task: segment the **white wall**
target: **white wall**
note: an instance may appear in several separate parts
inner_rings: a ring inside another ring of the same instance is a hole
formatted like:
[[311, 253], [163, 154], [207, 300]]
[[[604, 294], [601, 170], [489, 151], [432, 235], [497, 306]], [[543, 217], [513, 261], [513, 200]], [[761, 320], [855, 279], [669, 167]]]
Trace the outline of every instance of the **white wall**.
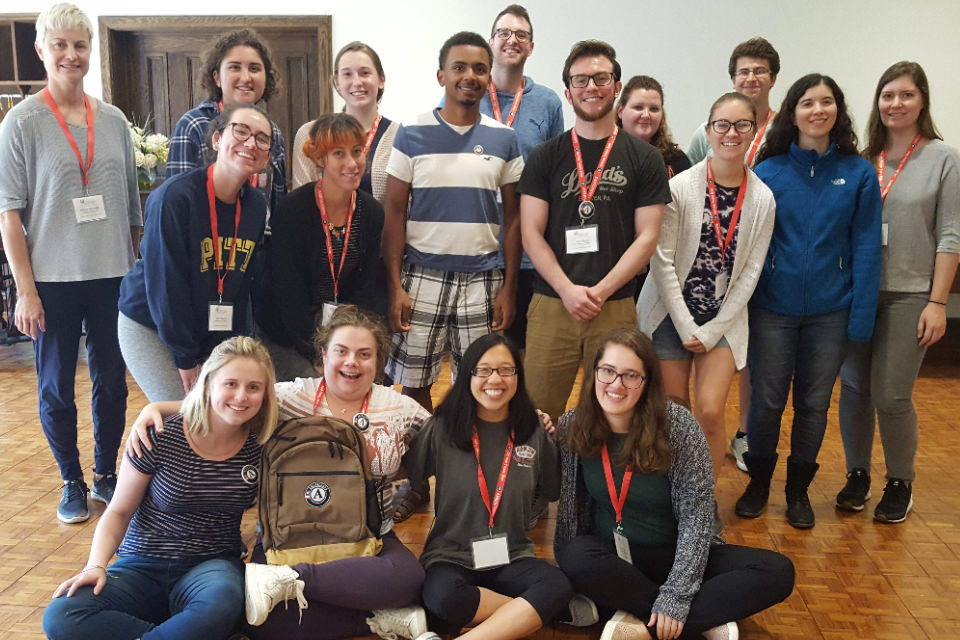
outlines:
[[[914, 0], [910, 3], [888, 0], [814, 0], [787, 2], [780, 0], [737, 0], [722, 3], [709, 0], [521, 0], [533, 17], [536, 49], [527, 66], [528, 74], [562, 94], [561, 67], [572, 43], [583, 38], [602, 38], [615, 46], [626, 78], [639, 72], [656, 77], [665, 86], [668, 120], [678, 142], [685, 147], [694, 128], [705, 119], [712, 100], [731, 87], [726, 68], [730, 51], [736, 44], [757, 34], [768, 38], [780, 51], [782, 67], [771, 101], [777, 106], [792, 81], [814, 70], [832, 75], [844, 90], [856, 122], [858, 133], [862, 133], [877, 79], [886, 66], [904, 58], [921, 62], [930, 78], [934, 118], [947, 142], [960, 147], [960, 84], [957, 80], [960, 63], [960, 3], [953, 0]], [[333, 50], [356, 38], [374, 46], [385, 63], [387, 83], [381, 110], [389, 117], [403, 121], [435, 105], [440, 95], [435, 78], [439, 46], [450, 34], [467, 28], [488, 35], [493, 17], [509, 0], [470, 2], [446, 0], [315, 0], [311, 2], [232, 0], [230, 10], [238, 14], [329, 14], [333, 16]], [[100, 15], [180, 15], [225, 13], [209, 2], [200, 13], [196, 2], [186, 0], [140, 3], [117, 0], [73, 0], [96, 21]], [[94, 96], [101, 93], [98, 41], [86, 87]], [[40, 12], [50, 0], [19, 0], [17, 12]], [[567, 107], [568, 126], [573, 114]]]

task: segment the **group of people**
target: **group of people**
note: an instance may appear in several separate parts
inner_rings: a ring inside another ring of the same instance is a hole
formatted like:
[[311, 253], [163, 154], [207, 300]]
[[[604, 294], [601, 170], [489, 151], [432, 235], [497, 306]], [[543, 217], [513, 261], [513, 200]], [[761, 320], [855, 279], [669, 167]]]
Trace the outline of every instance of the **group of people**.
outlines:
[[[48, 87], [11, 110], [0, 126], [0, 232], [20, 293], [14, 321], [35, 343], [41, 422], [65, 482], [57, 517], [68, 524], [90, 517], [79, 458], [73, 385], [82, 328], [91, 370], [96, 450], [92, 499], [109, 504], [97, 528], [87, 567], [60, 587], [43, 620], [50, 637], [228, 637], [245, 613], [249, 637], [431, 636], [429, 630], [478, 638], [519, 638], [554, 620], [590, 625], [609, 615], [602, 637], [735, 639], [736, 621], [785, 599], [794, 587], [791, 561], [775, 552], [723, 544], [713, 488], [726, 452], [724, 409], [733, 377], [741, 370], [741, 428], [729, 444], [751, 478], [735, 513], [755, 518], [765, 510], [776, 462], [782, 414], [792, 386], [794, 412], [785, 491], [789, 524], [808, 529], [816, 521], [809, 497], [836, 377], [841, 375], [840, 420], [848, 473], [836, 507], [859, 512], [869, 499], [872, 434], [879, 423], [888, 481], [873, 515], [880, 522], [903, 522], [911, 508], [918, 426], [911, 395], [925, 349], [945, 334], [946, 302], [960, 252], [960, 160], [932, 125], [928, 81], [917, 63], [897, 62], [879, 80], [862, 153], [839, 85], [817, 72], [794, 81], [777, 113], [768, 103], [781, 63], [771, 43], [757, 37], [735, 47], [728, 68], [734, 91], [718, 97], [684, 154], [667, 128], [661, 83], [642, 75], [623, 83], [614, 47], [595, 39], [575, 43], [563, 66], [564, 96], [575, 112], [574, 126], [565, 132], [559, 96], [522, 72], [534, 46], [531, 17], [514, 4], [497, 14], [489, 38], [463, 31], [445, 41], [438, 57], [442, 104], [403, 127], [378, 113], [387, 75], [375, 50], [357, 41], [335, 57], [333, 83], [346, 107], [302, 125], [291, 151], [294, 190], [287, 194], [285, 141], [263, 106], [279, 82], [266, 45], [249, 29], [230, 33], [213, 44], [202, 70], [209, 98], [181, 118], [172, 136], [168, 179], [150, 195], [141, 217], [130, 136], [120, 111], [84, 93], [93, 25], [74, 5], [58, 4], [38, 17], [36, 49], [48, 72]], [[370, 472], [383, 481], [379, 554], [317, 564], [269, 565], [259, 547], [244, 567], [238, 523], [257, 493], [249, 475], [278, 420], [315, 415], [365, 416]], [[391, 530], [426, 497], [434, 476], [436, 519], [418, 560]], [[547, 503], [559, 499], [554, 566], [535, 557], [527, 529]], [[116, 474], [126, 406], [125, 366], [151, 401]], [[453, 385], [434, 412], [430, 392], [449, 353]], [[584, 384], [576, 409], [564, 413], [579, 370]], [[411, 490], [394, 497], [392, 482], [406, 476]]]

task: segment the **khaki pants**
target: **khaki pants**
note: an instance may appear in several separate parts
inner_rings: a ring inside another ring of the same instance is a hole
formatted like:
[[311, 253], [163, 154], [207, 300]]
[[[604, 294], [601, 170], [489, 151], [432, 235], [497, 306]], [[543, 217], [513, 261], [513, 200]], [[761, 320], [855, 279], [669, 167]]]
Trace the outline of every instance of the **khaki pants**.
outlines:
[[528, 321], [526, 351], [524, 363], [527, 390], [535, 407], [549, 414], [556, 421], [564, 411], [580, 365], [592, 376], [595, 355], [606, 333], [615, 328], [633, 328], [637, 326], [636, 311], [631, 297], [605, 302], [599, 315], [587, 323], [578, 322], [568, 312], [560, 299], [535, 293], [532, 298], [527, 317]]

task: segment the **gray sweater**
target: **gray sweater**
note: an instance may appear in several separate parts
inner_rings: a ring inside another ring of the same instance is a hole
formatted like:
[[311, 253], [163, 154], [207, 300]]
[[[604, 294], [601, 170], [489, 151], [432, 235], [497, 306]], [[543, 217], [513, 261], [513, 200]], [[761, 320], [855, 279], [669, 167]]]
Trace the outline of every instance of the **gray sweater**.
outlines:
[[[693, 598], [700, 586], [712, 542], [722, 542], [712, 531], [714, 498], [711, 460], [707, 443], [699, 424], [689, 411], [677, 404], [668, 403], [668, 419], [670, 424], [671, 464], [668, 472], [674, 513], [678, 521], [678, 536], [674, 564], [652, 608], [652, 612], [660, 613], [685, 622]], [[567, 541], [577, 536], [595, 534], [592, 521], [593, 503], [584, 483], [578, 455], [561, 443], [561, 493], [559, 501], [554, 543], [556, 552]], [[559, 421], [557, 435], [558, 442], [565, 442], [567, 431], [575, 421], [575, 409], [564, 414]]]
[[[18, 210], [24, 227], [34, 279], [39, 282], [71, 282], [124, 276], [135, 263], [130, 234], [130, 226], [142, 226], [142, 220], [133, 147], [126, 119], [118, 109], [101, 101], [94, 125], [94, 158], [90, 171], [89, 195], [102, 195], [107, 219], [78, 223], [71, 200], [85, 194], [78, 160], [53, 113], [42, 98], [34, 95], [15, 106], [0, 123], [0, 212]], [[87, 127], [67, 124], [86, 163]]]
[[[880, 290], [909, 293], [927, 293], [931, 289], [936, 253], [960, 253], [960, 157], [957, 150], [938, 140], [933, 140], [913, 153], [885, 199], [882, 211], [882, 223], [887, 226], [887, 245], [883, 247]], [[900, 158], [887, 158], [885, 177], [889, 183]]]

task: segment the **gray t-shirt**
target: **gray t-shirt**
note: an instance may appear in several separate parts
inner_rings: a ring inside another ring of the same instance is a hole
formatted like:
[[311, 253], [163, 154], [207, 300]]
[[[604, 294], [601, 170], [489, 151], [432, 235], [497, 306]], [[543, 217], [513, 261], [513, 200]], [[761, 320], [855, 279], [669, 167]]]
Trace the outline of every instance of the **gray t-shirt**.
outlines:
[[[880, 290], [898, 292], [930, 292], [937, 253], [960, 253], [960, 157], [957, 150], [938, 140], [933, 140], [912, 154], [884, 201], [882, 216], [887, 242], [883, 248]], [[889, 183], [901, 158], [886, 158], [885, 180]]]
[[[84, 195], [84, 186], [78, 160], [54, 115], [43, 98], [34, 96], [16, 105], [0, 123], [0, 212], [20, 210], [35, 282], [67, 282], [120, 277], [129, 271], [135, 261], [130, 236], [130, 226], [142, 226], [134, 152], [126, 118], [118, 109], [101, 101], [94, 125], [94, 158], [89, 174], [89, 196], [102, 195], [107, 218], [79, 223], [74, 210], [73, 199]], [[85, 162], [87, 157], [87, 126], [67, 125]]]
[[[435, 505], [436, 517], [419, 560], [426, 567], [439, 560], [473, 569], [472, 541], [489, 535], [489, 514], [479, 491], [476, 456], [473, 450], [466, 451], [456, 446], [445, 429], [441, 418], [431, 418], [412, 441], [403, 463], [413, 486], [419, 486], [431, 476], [436, 476]], [[552, 439], [541, 426], [526, 442], [515, 446], [500, 505], [495, 516], [493, 534], [507, 534], [510, 561], [535, 556], [533, 543], [526, 534], [526, 525], [530, 519], [535, 487], [539, 487], [540, 494], [547, 502], [558, 499], [560, 482], [558, 451]], [[487, 423], [477, 420], [480, 448], [480, 460], [492, 502], [504, 455], [508, 434], [507, 423]]]

